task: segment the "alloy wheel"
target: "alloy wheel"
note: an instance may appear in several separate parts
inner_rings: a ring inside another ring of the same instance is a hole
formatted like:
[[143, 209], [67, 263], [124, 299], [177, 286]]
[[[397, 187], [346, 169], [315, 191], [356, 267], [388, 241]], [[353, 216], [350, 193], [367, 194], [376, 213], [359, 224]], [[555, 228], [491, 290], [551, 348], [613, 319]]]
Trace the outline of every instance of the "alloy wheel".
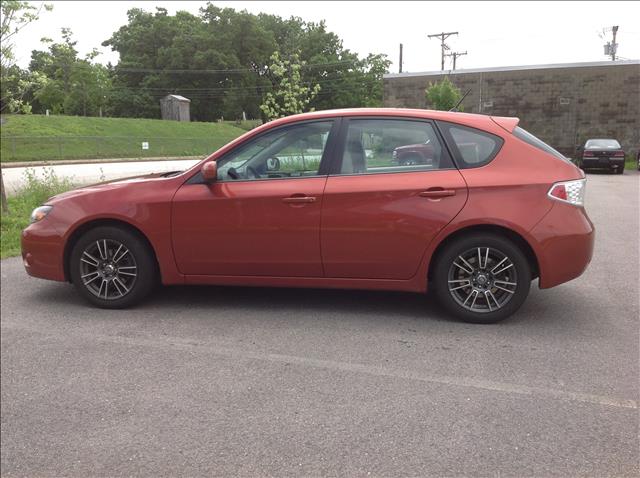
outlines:
[[450, 266], [448, 274], [448, 290], [455, 301], [462, 307], [474, 313], [487, 313], [496, 311], [503, 308], [513, 297], [518, 286], [517, 272], [513, 261], [506, 254], [495, 248], [489, 247], [478, 247], [468, 250], [456, 257]]
[[103, 300], [113, 300], [120, 299], [128, 294], [133, 288], [138, 276], [138, 270], [135, 258], [129, 249], [122, 243], [113, 239], [99, 239], [86, 246], [80, 257], [80, 277], [85, 287], [94, 295]]

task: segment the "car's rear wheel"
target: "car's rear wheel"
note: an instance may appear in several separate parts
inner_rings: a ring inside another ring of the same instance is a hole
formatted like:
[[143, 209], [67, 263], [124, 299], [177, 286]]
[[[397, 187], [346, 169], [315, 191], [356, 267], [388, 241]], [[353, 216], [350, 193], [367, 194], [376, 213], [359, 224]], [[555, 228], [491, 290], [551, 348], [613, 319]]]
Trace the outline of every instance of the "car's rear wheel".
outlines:
[[447, 245], [437, 259], [432, 277], [436, 295], [440, 303], [450, 312], [464, 321], [476, 323], [492, 323], [506, 318], [519, 309], [528, 295], [531, 281], [531, 269], [526, 257], [518, 246], [506, 238], [492, 234], [479, 233], [456, 239]]
[[93, 228], [87, 232], [76, 242], [71, 253], [69, 268], [72, 281], [79, 293], [87, 300], [98, 307], [115, 309], [129, 307], [141, 301], [152, 289], [157, 280], [157, 268], [153, 255], [145, 241], [137, 234], [126, 229], [118, 227], [107, 226]]

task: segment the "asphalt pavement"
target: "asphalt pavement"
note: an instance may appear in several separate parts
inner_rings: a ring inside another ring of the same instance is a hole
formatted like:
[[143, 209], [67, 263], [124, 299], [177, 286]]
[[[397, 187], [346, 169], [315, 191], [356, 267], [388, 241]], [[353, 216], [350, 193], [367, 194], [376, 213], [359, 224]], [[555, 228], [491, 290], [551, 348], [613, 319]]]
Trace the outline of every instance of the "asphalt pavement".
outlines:
[[465, 324], [449, 319], [428, 296], [398, 293], [223, 287], [163, 288], [142, 306], [128, 311], [104, 311], [85, 305], [70, 285], [28, 278], [18, 258], [2, 260], [1, 301], [1, 476], [463, 476], [639, 476], [639, 218], [640, 174], [629, 172], [622, 176], [589, 174], [586, 207], [598, 231], [593, 262], [583, 277], [550, 290], [539, 290], [535, 283], [523, 308], [507, 322], [487, 326]]

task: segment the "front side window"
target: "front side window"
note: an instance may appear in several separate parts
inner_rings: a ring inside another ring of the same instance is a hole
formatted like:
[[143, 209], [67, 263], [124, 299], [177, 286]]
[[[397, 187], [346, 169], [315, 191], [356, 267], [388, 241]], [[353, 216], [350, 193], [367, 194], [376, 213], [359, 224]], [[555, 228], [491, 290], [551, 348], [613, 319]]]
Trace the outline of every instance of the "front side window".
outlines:
[[438, 123], [445, 135], [448, 135], [448, 140], [458, 151], [457, 159], [461, 168], [470, 168], [482, 166], [490, 162], [497, 154], [503, 144], [503, 140], [499, 137], [490, 133], [473, 128], [451, 123], [441, 122]]
[[348, 121], [348, 127], [340, 171], [341, 174], [364, 174], [445, 169], [454, 168], [453, 164], [447, 152], [443, 147], [432, 125], [428, 122], [398, 119], [353, 119]]
[[318, 176], [320, 164], [333, 123], [333, 121], [319, 121], [280, 128], [262, 135], [245, 143], [217, 161], [218, 165], [218, 181], [250, 180], [280, 178]]

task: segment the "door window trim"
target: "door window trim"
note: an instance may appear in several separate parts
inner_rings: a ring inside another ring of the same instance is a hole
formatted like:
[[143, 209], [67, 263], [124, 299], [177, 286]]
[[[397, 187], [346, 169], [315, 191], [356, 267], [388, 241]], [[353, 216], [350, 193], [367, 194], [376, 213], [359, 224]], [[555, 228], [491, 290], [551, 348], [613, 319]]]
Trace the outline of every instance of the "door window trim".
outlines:
[[[340, 131], [342, 117], [329, 117], [327, 118], [317, 118], [295, 122], [268, 129], [260, 133], [249, 138], [215, 160], [218, 161], [226, 158], [251, 142], [271, 133], [293, 128], [304, 124], [333, 122], [323, 152], [317, 174], [310, 176], [288, 176], [269, 178], [247, 179], [241, 179], [229, 181], [215, 181], [227, 184], [250, 182], [256, 182], [274, 180], [283, 180], [306, 179], [329, 176], [328, 170], [331, 159], [336, 148], [336, 141]], [[199, 170], [184, 183], [185, 185], [196, 184], [213, 184], [203, 180], [202, 172]]]
[[[335, 142], [335, 152], [330, 163], [330, 169], [329, 176], [366, 176], [382, 174], [400, 174], [458, 170], [457, 165], [449, 148], [436, 124], [436, 120], [425, 118], [419, 118], [407, 116], [365, 116], [348, 116], [342, 117], [339, 133]], [[376, 120], [399, 121], [409, 121], [430, 124], [442, 148], [442, 152], [448, 156], [452, 166], [448, 168], [428, 169], [413, 169], [390, 171], [380, 171], [360, 173], [342, 173], [341, 168], [347, 140], [349, 124], [353, 120]]]

